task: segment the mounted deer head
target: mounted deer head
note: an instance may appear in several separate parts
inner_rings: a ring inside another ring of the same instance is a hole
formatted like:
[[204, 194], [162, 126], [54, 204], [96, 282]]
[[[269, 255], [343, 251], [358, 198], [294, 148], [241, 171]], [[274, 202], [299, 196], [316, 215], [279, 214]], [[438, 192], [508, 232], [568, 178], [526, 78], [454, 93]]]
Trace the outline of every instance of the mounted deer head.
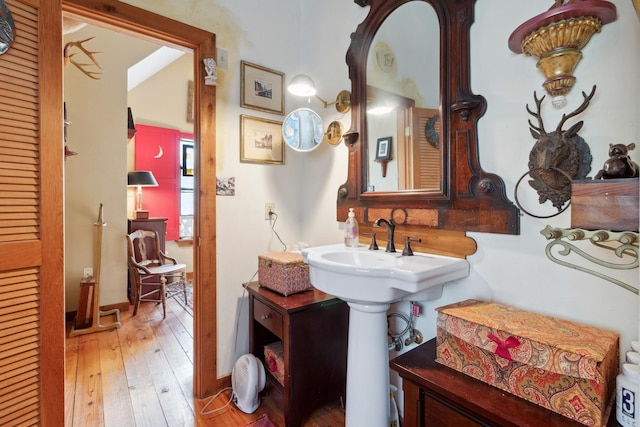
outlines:
[[529, 160], [529, 174], [532, 179], [528, 182], [538, 192], [540, 205], [544, 203], [549, 199], [559, 212], [571, 195], [571, 181], [584, 179], [591, 169], [592, 158], [588, 144], [577, 134], [583, 125], [583, 121], [578, 122], [565, 131], [561, 129], [568, 119], [573, 117], [584, 111], [595, 94], [596, 86], [594, 85], [592, 91], [588, 96], [583, 92], [584, 101], [579, 107], [569, 114], [563, 114], [562, 118], [554, 131], [549, 133], [545, 131], [541, 114], [541, 105], [545, 96], [539, 99], [534, 91], [534, 98], [536, 105], [536, 112], [532, 111], [527, 103], [526, 109], [528, 113], [537, 119], [538, 127], [528, 120], [532, 137], [537, 140], [530, 153]]

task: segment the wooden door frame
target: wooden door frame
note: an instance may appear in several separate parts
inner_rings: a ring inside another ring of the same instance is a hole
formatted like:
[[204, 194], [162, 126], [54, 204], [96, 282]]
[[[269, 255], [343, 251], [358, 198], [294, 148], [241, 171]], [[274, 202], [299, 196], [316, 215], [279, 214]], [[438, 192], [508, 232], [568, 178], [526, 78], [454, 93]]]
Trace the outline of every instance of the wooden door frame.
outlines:
[[217, 379], [216, 280], [216, 233], [215, 158], [216, 144], [215, 137], [216, 87], [204, 85], [205, 70], [203, 64], [203, 58], [215, 58], [215, 35], [211, 33], [115, 0], [62, 0], [62, 10], [64, 14], [98, 26], [110, 28], [137, 37], [165, 44], [180, 49], [187, 49], [193, 51], [194, 65], [194, 146], [196, 160], [195, 191], [198, 196], [195, 201], [194, 246], [194, 272], [195, 276], [194, 299], [194, 396], [199, 399], [211, 395], [221, 388], [223, 383]]

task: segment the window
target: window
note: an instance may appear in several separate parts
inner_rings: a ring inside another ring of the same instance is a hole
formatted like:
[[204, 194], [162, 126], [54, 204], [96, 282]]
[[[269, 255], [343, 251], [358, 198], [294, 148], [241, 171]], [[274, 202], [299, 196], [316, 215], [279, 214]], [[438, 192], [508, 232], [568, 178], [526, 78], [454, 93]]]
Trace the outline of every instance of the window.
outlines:
[[180, 167], [181, 171], [180, 178], [180, 229], [179, 234], [181, 239], [193, 238], [194, 193], [194, 168], [195, 164], [194, 153], [194, 143], [192, 135], [181, 134], [180, 143]]

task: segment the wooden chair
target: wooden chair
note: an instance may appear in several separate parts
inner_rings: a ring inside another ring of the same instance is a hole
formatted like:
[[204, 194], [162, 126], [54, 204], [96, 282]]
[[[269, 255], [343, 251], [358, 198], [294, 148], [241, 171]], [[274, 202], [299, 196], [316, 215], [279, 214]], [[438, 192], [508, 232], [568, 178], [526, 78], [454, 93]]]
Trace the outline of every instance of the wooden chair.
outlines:
[[[179, 263], [173, 258], [168, 256], [161, 251], [159, 245], [159, 237], [156, 231], [139, 230], [127, 235], [128, 247], [128, 261], [131, 280], [131, 286], [136, 286], [138, 295], [135, 304], [133, 314], [135, 316], [141, 301], [150, 301], [163, 304], [163, 318], [166, 318], [166, 300], [183, 291], [185, 302], [187, 298], [186, 279], [186, 265]], [[168, 290], [166, 285], [177, 281], [182, 284], [181, 289], [173, 290]]]

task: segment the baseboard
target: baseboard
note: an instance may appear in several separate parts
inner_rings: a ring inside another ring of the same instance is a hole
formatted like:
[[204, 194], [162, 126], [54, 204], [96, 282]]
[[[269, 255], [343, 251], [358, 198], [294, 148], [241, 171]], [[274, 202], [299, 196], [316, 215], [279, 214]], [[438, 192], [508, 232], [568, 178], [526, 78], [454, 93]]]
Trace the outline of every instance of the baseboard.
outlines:
[[225, 388], [231, 387], [231, 375], [226, 375], [226, 376], [218, 378], [217, 377], [216, 384], [216, 390], [221, 390]]
[[[107, 311], [117, 309], [121, 312], [128, 312], [130, 305], [128, 301], [124, 302], [113, 304], [101, 306], [100, 309], [102, 311]], [[65, 319], [67, 322], [74, 321], [77, 315], [77, 310], [69, 312], [65, 312]]]

